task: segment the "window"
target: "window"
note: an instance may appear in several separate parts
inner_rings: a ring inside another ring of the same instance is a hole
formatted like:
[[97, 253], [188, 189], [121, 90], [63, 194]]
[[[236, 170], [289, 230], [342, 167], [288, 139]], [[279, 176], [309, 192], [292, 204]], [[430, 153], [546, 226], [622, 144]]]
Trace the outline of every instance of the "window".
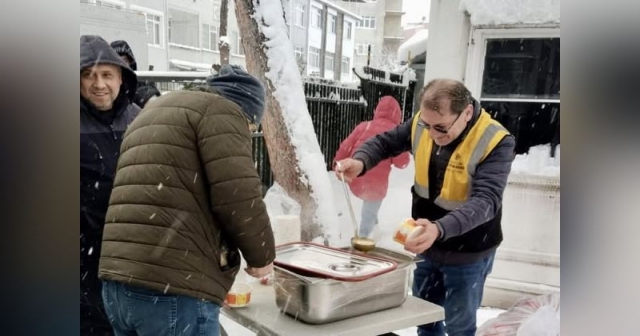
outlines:
[[350, 22], [346, 22], [346, 38], [349, 40], [353, 39], [352, 38], [352, 23]]
[[163, 29], [164, 13], [159, 11], [131, 4], [130, 7], [131, 10], [139, 13], [145, 16], [145, 22], [147, 37], [147, 44], [153, 46], [162, 47], [164, 43], [163, 42]]
[[336, 34], [336, 30], [337, 18], [335, 15], [330, 15], [330, 31], [332, 34]]
[[347, 75], [350, 73], [350, 61], [349, 57], [342, 56], [341, 67], [341, 73]]
[[501, 30], [495, 29], [479, 29], [474, 32], [474, 39], [476, 43], [472, 45], [470, 61], [468, 66], [466, 83], [472, 92], [480, 101], [482, 107], [505, 126], [516, 137], [516, 154], [527, 153], [529, 148], [536, 145], [551, 143], [552, 147], [559, 144], [560, 112], [560, 46], [559, 29], [539, 29], [534, 30], [520, 29]]
[[294, 53], [297, 60], [299, 60], [303, 59], [304, 49], [301, 47], [294, 46]]
[[169, 10], [169, 19], [171, 23], [170, 28], [170, 37], [169, 42], [179, 45], [199, 48], [200, 44], [199, 37], [199, 19], [198, 14], [183, 11], [171, 8]]
[[309, 47], [309, 53], [308, 57], [309, 65], [312, 68], [319, 68], [320, 64], [320, 49], [312, 47]]
[[213, 25], [207, 24], [202, 24], [202, 33], [201, 48], [207, 50], [218, 51], [218, 37], [217, 39], [218, 31], [218, 27]]
[[233, 41], [232, 39], [232, 44], [231, 53], [235, 55], [244, 55], [244, 50], [242, 44], [242, 40], [238, 32], [239, 31], [234, 31], [232, 35]]
[[116, 9], [121, 10], [125, 8], [125, 2], [113, 0], [96, 0], [92, 1], [89, 1], [89, 3], [93, 3], [99, 6]]
[[305, 27], [305, 22], [304, 18], [305, 16], [306, 6], [303, 4], [297, 3], [295, 9], [295, 24], [301, 27]]
[[[356, 55], [367, 55], [368, 53], [369, 44], [365, 43], [356, 43], [356, 46], [355, 51]], [[371, 46], [371, 52], [373, 55], [373, 46]]]
[[334, 53], [326, 52], [325, 61], [325, 70], [332, 71], [334, 70]]
[[316, 7], [311, 7], [311, 24], [313, 27], [320, 28], [322, 27], [322, 14], [321, 9], [320, 9]]
[[148, 39], [148, 44], [159, 46], [161, 45], [160, 32], [161, 20], [160, 16], [148, 14], [146, 16], [147, 35]]
[[356, 27], [372, 29], [376, 29], [376, 18], [372, 16], [363, 16], [361, 21], [356, 21]]

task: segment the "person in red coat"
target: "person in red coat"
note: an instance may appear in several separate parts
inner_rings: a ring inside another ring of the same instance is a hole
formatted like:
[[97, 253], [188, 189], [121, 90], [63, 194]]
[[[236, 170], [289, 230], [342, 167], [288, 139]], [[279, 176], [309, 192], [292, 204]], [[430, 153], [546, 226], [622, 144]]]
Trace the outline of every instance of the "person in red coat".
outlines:
[[[349, 186], [354, 195], [363, 200], [359, 236], [369, 237], [378, 221], [378, 211], [387, 193], [389, 176], [392, 165], [400, 169], [407, 167], [410, 160], [408, 151], [395, 157], [382, 161], [377, 165], [352, 181]], [[334, 163], [350, 157], [357, 148], [368, 139], [382, 133], [396, 128], [401, 123], [401, 109], [399, 103], [391, 96], [383, 96], [377, 106], [372, 120], [359, 123], [349, 136], [341, 143], [334, 159]]]

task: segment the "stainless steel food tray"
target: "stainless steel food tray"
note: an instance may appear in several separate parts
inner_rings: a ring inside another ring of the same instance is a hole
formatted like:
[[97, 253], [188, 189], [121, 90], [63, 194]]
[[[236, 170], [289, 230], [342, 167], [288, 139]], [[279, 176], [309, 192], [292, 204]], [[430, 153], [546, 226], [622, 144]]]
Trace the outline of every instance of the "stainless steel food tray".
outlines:
[[[378, 247], [373, 251], [365, 253], [368, 257], [373, 256], [391, 260], [397, 263], [397, 268], [389, 272], [361, 281], [351, 282], [302, 275], [293, 271], [276, 266], [275, 271], [274, 285], [276, 294], [276, 303], [280, 310], [298, 320], [310, 324], [323, 324], [399, 306], [405, 302], [408, 294], [411, 272], [415, 261], [412, 256]], [[349, 248], [344, 248], [343, 251], [349, 253]]]
[[397, 268], [397, 263], [391, 260], [381, 258], [368, 255], [351, 253], [343, 249], [338, 249], [316, 244], [304, 242], [297, 242], [279, 246], [276, 250], [276, 257], [274, 263], [276, 265], [302, 275], [327, 278], [344, 281], [362, 281], [391, 271]]

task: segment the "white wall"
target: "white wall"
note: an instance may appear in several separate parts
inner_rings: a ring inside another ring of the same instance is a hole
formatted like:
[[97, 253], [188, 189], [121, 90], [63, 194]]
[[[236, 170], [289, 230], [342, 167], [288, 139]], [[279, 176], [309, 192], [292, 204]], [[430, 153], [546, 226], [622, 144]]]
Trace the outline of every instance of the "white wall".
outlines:
[[[153, 65], [155, 70], [162, 71], [168, 70], [168, 66], [166, 36], [166, 25], [165, 4], [165, 0], [131, 0], [127, 2], [127, 8], [130, 10], [134, 9], [138, 6], [145, 8], [156, 14], [161, 15], [161, 46], [155, 46], [147, 44], [148, 64]], [[142, 66], [138, 60], [138, 70], [148, 70], [147, 65]], [[138, 50], [134, 49], [133, 51], [137, 58]]]
[[504, 195], [502, 225], [504, 240], [497, 252], [492, 273], [488, 278], [485, 285], [484, 305], [506, 309], [511, 306], [524, 295], [538, 295], [560, 291], [560, 178], [533, 177], [512, 174]]
[[463, 12], [459, 10], [460, 0], [431, 0], [430, 16], [429, 21], [429, 35], [427, 53], [427, 58], [425, 68], [425, 83], [435, 78], [439, 78], [444, 77], [464, 81], [467, 57], [469, 36], [471, 27], [469, 19]]
[[80, 6], [80, 35], [98, 35], [102, 37], [109, 43], [115, 40], [125, 40], [131, 47], [134, 53], [139, 69], [147, 69], [149, 62], [147, 45], [147, 41], [144, 16], [129, 12], [81, 3]]
[[[219, 27], [219, 17], [220, 1], [212, 1], [174, 0], [168, 0], [169, 7], [178, 9], [186, 12], [197, 13], [199, 17], [198, 26], [198, 47], [192, 48], [187, 48], [170, 45], [169, 54], [170, 59], [177, 59], [190, 62], [211, 64], [220, 62], [220, 57], [219, 52], [201, 49], [202, 23], [210, 24]], [[236, 44], [236, 42], [233, 38], [233, 32], [239, 32], [235, 12], [235, 3], [232, 1], [228, 1], [228, 12], [227, 31], [231, 45]], [[245, 60], [244, 56], [236, 55], [233, 52], [234, 47], [230, 45], [231, 53], [229, 63], [245, 66]]]

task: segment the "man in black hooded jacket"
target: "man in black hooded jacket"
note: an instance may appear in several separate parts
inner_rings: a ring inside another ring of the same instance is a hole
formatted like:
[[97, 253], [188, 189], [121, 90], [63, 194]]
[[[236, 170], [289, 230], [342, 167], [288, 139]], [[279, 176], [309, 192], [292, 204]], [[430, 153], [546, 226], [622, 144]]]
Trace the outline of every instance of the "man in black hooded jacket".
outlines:
[[81, 335], [114, 335], [111, 326], [104, 312], [101, 296], [101, 284], [97, 276], [103, 228], [123, 135], [127, 127], [139, 112], [140, 108], [132, 103], [136, 91], [137, 79], [135, 74], [105, 40], [98, 36], [80, 36], [80, 125], [80, 190], [81, 196], [80, 218], [81, 230], [80, 234], [81, 302]]
[[[153, 98], [158, 97], [162, 94], [153, 83], [146, 81], [141, 82], [139, 81], [136, 88], [136, 94], [133, 102], [142, 108]], [[137, 71], [137, 63], [131, 48], [125, 40], [118, 40], [111, 42], [111, 46], [127, 63], [132, 70]]]

